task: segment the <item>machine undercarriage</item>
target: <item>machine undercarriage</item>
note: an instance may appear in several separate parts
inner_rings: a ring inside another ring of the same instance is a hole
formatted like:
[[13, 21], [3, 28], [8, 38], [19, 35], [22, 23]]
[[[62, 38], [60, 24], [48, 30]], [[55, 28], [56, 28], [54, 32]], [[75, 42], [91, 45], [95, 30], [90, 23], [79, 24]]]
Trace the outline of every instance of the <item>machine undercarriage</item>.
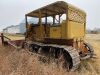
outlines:
[[42, 56], [45, 57], [48, 59], [48, 62], [57, 62], [57, 64], [61, 64], [63, 68], [66, 68], [69, 72], [69, 70], [73, 71], [77, 69], [79, 65], [81, 60], [84, 60], [92, 57], [93, 55], [93, 51], [94, 53], [92, 46], [86, 43], [83, 45], [88, 49], [88, 53], [83, 56], [83, 54], [81, 54], [81, 51], [79, 54], [78, 50], [71, 46], [64, 45], [52, 44], [48, 44], [37, 42], [30, 42], [32, 43], [29, 42], [25, 43], [25, 48], [32, 52], [38, 54], [39, 56], [40, 54], [42, 59]]

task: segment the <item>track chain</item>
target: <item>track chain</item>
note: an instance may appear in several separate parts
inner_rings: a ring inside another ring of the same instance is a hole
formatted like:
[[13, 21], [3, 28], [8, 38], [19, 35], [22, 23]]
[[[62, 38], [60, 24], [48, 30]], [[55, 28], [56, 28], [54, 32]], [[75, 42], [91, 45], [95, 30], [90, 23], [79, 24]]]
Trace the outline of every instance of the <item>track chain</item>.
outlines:
[[[72, 63], [71, 61], [71, 65], [72, 65], [70, 69], [72, 71], [73, 71], [77, 69], [80, 63], [80, 57], [78, 51], [74, 48], [70, 46], [61, 45], [49, 44], [40, 43], [36, 42], [33, 42], [30, 44], [32, 48], [32, 44], [34, 46], [38, 46], [33, 48], [37, 48], [39, 49], [43, 47], [48, 47], [55, 48], [62, 49], [70, 55]], [[38, 48], [38, 47], [39, 47], [40, 48]]]

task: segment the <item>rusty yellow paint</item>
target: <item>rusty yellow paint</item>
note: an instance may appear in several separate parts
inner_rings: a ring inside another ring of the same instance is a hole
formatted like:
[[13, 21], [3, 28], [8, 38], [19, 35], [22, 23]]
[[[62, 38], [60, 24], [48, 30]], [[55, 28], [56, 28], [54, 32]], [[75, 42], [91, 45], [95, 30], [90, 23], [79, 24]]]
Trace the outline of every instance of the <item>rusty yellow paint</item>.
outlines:
[[77, 38], [83, 38], [85, 36], [85, 32], [83, 31], [85, 31], [84, 27], [85, 29], [84, 24], [85, 23], [81, 23], [70, 21], [68, 21], [68, 27], [67, 25], [68, 28], [66, 32], [68, 36], [67, 35], [67, 39], [71, 39], [75, 38], [79, 39]]
[[54, 38], [58, 39], [61, 38], [61, 26], [57, 26], [55, 27], [50, 27], [50, 38]]
[[84, 38], [85, 34], [84, 30], [85, 31], [84, 23], [80, 23], [71, 21], [68, 21], [68, 23], [64, 22], [62, 22], [60, 26], [52, 27], [50, 27], [50, 38], [53, 38], [60, 39], [58, 38], [63, 39], [73, 39], [82, 40]]
[[62, 39], [66, 39], [67, 37], [67, 32], [66, 34], [67, 27], [67, 23], [68, 22], [64, 21], [61, 23], [61, 37]]

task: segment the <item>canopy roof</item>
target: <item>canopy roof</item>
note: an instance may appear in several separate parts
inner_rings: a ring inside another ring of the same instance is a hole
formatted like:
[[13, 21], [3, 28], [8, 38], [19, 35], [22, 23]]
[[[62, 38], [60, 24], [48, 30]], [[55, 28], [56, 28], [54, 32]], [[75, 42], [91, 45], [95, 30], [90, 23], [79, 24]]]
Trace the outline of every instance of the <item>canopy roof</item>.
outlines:
[[63, 1], [58, 1], [54, 3], [53, 3], [38, 9], [31, 12], [27, 14], [26, 15], [26, 16], [35, 17], [39, 17], [40, 11], [41, 13], [41, 17], [51, 16], [56, 15], [62, 14], [66, 13], [69, 9], [76, 11], [80, 13], [84, 16], [87, 14], [82, 10], [74, 6]]

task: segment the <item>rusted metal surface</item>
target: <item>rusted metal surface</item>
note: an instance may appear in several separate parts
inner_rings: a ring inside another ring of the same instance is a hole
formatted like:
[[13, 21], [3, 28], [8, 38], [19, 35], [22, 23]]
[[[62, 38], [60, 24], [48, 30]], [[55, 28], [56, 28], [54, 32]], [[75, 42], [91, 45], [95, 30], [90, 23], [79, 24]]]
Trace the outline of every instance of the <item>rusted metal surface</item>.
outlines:
[[48, 43], [51, 44], [49, 43], [56, 44], [65, 45], [69, 46], [73, 46], [73, 39], [53, 39], [45, 38], [45, 39], [44, 43]]
[[0, 32], [0, 45], [2, 45], [1, 34]]
[[[0, 41], [2, 45], [6, 45], [7, 43], [7, 40], [12, 40], [11, 39], [3, 35], [5, 34], [1, 33], [0, 36], [0, 40], [2, 41]], [[6, 40], [4, 39], [8, 39]]]
[[24, 40], [15, 40], [11, 41], [7, 41], [7, 42], [9, 45], [14, 47], [15, 48], [22, 48]]
[[[7, 46], [5, 45], [13, 46], [15, 48], [21, 48], [21, 47], [23, 44], [24, 40], [12, 40], [9, 38], [3, 35], [5, 34], [1, 33], [0, 36], [0, 45], [2, 45]], [[5, 40], [6, 39], [8, 40]]]
[[3, 46], [4, 44], [4, 37], [3, 33], [0, 33], [0, 41]]

